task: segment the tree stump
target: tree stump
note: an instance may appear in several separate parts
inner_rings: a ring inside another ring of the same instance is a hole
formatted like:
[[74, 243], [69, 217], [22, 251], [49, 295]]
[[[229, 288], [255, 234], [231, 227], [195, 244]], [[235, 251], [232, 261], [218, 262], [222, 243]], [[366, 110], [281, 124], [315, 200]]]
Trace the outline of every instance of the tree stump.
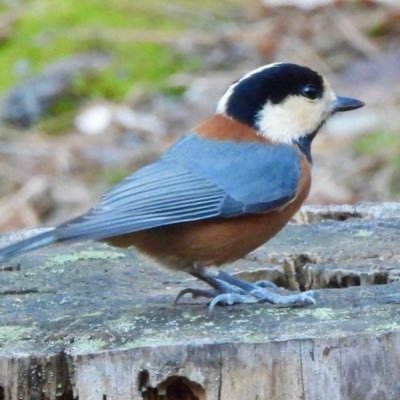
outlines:
[[[213, 315], [208, 315], [206, 300], [183, 298], [178, 306], [172, 304], [176, 294], [183, 288], [203, 285], [187, 275], [168, 271], [132, 251], [117, 249], [93, 242], [54, 246], [23, 255], [0, 266], [0, 399], [92, 400], [222, 400], [323, 400], [398, 400], [400, 396], [400, 203], [334, 207], [305, 207], [277, 237], [235, 264], [226, 267], [227, 271], [250, 280], [268, 279], [289, 290], [316, 290], [317, 305], [304, 308], [286, 309], [264, 304], [217, 307]], [[0, 237], [0, 246], [15, 240], [15, 234]]]

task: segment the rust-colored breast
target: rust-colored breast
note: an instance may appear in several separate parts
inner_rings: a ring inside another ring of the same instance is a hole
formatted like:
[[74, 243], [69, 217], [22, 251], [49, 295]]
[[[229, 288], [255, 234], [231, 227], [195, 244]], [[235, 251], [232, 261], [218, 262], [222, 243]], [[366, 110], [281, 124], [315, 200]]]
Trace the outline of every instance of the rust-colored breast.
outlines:
[[[171, 268], [181, 270], [189, 270], [194, 263], [206, 266], [212, 265], [217, 266], [233, 261], [245, 255], [270, 239], [283, 228], [293, 215], [297, 211], [308, 195], [311, 181], [310, 166], [305, 156], [298, 150], [301, 155], [301, 174], [297, 194], [291, 202], [282, 207], [263, 214], [249, 215], [235, 218], [206, 220], [172, 225], [147, 230], [106, 240], [110, 244], [123, 247], [133, 246]], [[210, 134], [217, 132], [219, 133], [218, 139], [222, 140], [227, 139], [263, 141], [262, 137], [249, 128], [239, 123], [229, 120], [234, 125], [230, 135], [223, 134], [227, 119], [221, 116], [217, 116], [212, 119], [201, 125], [195, 130], [204, 136], [216, 138]], [[232, 137], [232, 132], [239, 132], [237, 139]], [[218, 124], [222, 124], [220, 130]]]

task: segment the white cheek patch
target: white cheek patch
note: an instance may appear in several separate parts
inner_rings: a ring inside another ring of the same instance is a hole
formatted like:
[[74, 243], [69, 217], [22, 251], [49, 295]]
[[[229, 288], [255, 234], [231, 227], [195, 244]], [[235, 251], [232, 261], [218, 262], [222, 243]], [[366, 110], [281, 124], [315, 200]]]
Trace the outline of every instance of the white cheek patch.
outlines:
[[325, 86], [325, 94], [323, 98], [315, 100], [309, 100], [302, 96], [289, 96], [284, 102], [277, 104], [267, 103], [257, 115], [256, 124], [260, 134], [274, 142], [287, 143], [291, 143], [296, 140], [313, 132], [330, 116], [332, 109], [332, 105], [336, 97], [327, 83]]

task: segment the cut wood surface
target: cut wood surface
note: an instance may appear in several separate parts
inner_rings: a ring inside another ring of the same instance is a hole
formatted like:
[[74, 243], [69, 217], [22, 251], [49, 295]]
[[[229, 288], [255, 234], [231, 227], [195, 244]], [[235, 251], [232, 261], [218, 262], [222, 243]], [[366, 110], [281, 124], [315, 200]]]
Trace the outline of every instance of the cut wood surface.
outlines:
[[[54, 246], [23, 255], [0, 265], [0, 400], [21, 399], [70, 400], [74, 399], [125, 400], [131, 399], [266, 400], [398, 400], [400, 396], [400, 204], [387, 203], [334, 207], [305, 207], [276, 238], [224, 270], [250, 280], [268, 279], [290, 290], [316, 289], [317, 305], [304, 308], [286, 309], [263, 304], [217, 307], [213, 315], [208, 316], [206, 300], [183, 298], [177, 307], [172, 304], [175, 296], [181, 289], [203, 285], [187, 275], [166, 270], [132, 251], [118, 249], [91, 242]], [[29, 232], [0, 236], [0, 247]]]

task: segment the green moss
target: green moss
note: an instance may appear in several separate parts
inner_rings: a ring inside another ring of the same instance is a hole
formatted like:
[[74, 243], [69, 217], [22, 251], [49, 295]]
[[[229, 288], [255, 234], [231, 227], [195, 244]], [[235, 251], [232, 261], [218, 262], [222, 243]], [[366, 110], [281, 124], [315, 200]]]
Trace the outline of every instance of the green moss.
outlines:
[[377, 131], [371, 133], [367, 135], [363, 135], [355, 144], [355, 148], [359, 153], [367, 155], [378, 155], [381, 153], [386, 153], [392, 149], [398, 149], [400, 146], [400, 137], [398, 133], [386, 131]]
[[81, 260], [112, 260], [124, 258], [126, 254], [111, 250], [102, 250], [104, 251], [96, 250], [83, 250], [85, 251], [80, 251], [73, 254], [57, 255], [52, 257], [46, 262], [46, 266], [56, 266], [63, 265], [69, 263], [75, 263]]
[[394, 196], [398, 195], [400, 192], [400, 173], [396, 172], [400, 170], [400, 155], [398, 151], [400, 147], [400, 136], [398, 132], [386, 131], [378, 131], [370, 133], [369, 135], [363, 135], [355, 144], [355, 148], [358, 153], [372, 157], [380, 161], [385, 164], [385, 167], [391, 167], [393, 172], [389, 184], [391, 192]]
[[[173, 51], [174, 41], [188, 27], [197, 22], [199, 13], [215, 13], [228, 3], [233, 5], [235, 0], [225, 0], [217, 6], [211, 0], [196, 6], [191, 1], [177, 0], [168, 7], [155, 0], [150, 0], [145, 3], [127, 0], [114, 0], [106, 2], [99, 0], [83, 0], [79, 2], [72, 2], [68, 0], [59, 0], [56, 8], [51, 0], [25, 1], [19, 20], [14, 25], [11, 37], [0, 45], [0, 92], [4, 92], [19, 81], [29, 77], [42, 70], [50, 63], [78, 52], [90, 50], [100, 50], [109, 53], [112, 61], [108, 67], [90, 79], [78, 77], [70, 92], [53, 106], [46, 118], [36, 127], [50, 133], [57, 133], [65, 131], [72, 126], [73, 112], [79, 103], [78, 99], [101, 98], [120, 100], [141, 81], [149, 86], [149, 90], [164, 90], [172, 95], [180, 95], [181, 88], [166, 88], [166, 81], [174, 72], [193, 70], [199, 66], [200, 61], [187, 58]], [[15, 73], [16, 65], [22, 61], [28, 66], [26, 75], [21, 76]], [[170, 7], [176, 8], [179, 12], [171, 12]]]
[[303, 317], [312, 317], [318, 320], [324, 321], [329, 320], [340, 318], [339, 313], [339, 312], [331, 308], [323, 307], [317, 307], [313, 308], [308, 308], [296, 309], [298, 316]]
[[361, 229], [354, 232], [354, 236], [357, 237], [363, 238], [364, 237], [369, 237], [373, 235], [374, 234], [373, 231], [368, 230], [364, 229]]
[[72, 126], [72, 122], [75, 115], [75, 109], [61, 111], [56, 113], [52, 113], [45, 117], [36, 124], [36, 128], [39, 130], [55, 136], [61, 135], [68, 129]]
[[104, 176], [101, 182], [105, 182], [108, 186], [114, 185], [118, 183], [132, 172], [132, 170], [128, 168], [118, 167], [109, 167], [104, 170]]
[[133, 43], [128, 46], [120, 45], [114, 47], [111, 65], [90, 79], [82, 78], [78, 78], [73, 87], [74, 93], [80, 97], [93, 98], [105, 98], [113, 100], [121, 100], [127, 93], [127, 91], [134, 90], [135, 84], [139, 83], [144, 84], [151, 90], [160, 90], [166, 87], [166, 81], [173, 73], [184, 70], [194, 70], [199, 64], [197, 60], [189, 60], [180, 55], [168, 48], [162, 45], [153, 43]]
[[0, 345], [11, 342], [14, 342], [22, 339], [25, 337], [29, 336], [33, 329], [28, 327], [16, 326], [1, 326], [0, 329]]
[[325, 307], [320, 307], [312, 310], [313, 311], [311, 315], [318, 319], [322, 321], [329, 320], [331, 320], [337, 318], [337, 313], [334, 309]]
[[79, 339], [71, 346], [71, 353], [74, 354], [80, 354], [80, 355], [88, 353], [93, 353], [97, 352], [101, 350], [107, 346], [106, 342], [100, 339], [93, 339], [89, 337], [83, 337]]
[[370, 326], [366, 327], [365, 332], [369, 334], [379, 334], [396, 332], [400, 331], [400, 324], [395, 321], [389, 321], [391, 322], [386, 322], [378, 325], [376, 326]]
[[[199, 3], [186, 0], [176, 0], [167, 4], [158, 0], [148, 0], [144, 2], [128, 0], [83, 0], [76, 2], [69, 0], [58, 0], [56, 7], [53, 0], [32, 0], [23, 2], [19, 19], [15, 22], [10, 38], [0, 44], [0, 92], [3, 92], [20, 81], [42, 70], [50, 63], [64, 58], [75, 53], [90, 50], [100, 50], [109, 53], [112, 61], [107, 68], [91, 79], [78, 78], [73, 89], [72, 103], [63, 101], [50, 112], [52, 118], [69, 112], [71, 106], [75, 108], [75, 98], [105, 98], [113, 100], [121, 100], [138, 82], [143, 82], [158, 90], [165, 87], [166, 79], [177, 71], [193, 70], [199, 66], [201, 60], [194, 60], [183, 56], [174, 51], [175, 42], [187, 28], [195, 26], [205, 29], [214, 28], [216, 20], [226, 19], [230, 9], [239, 0], [225, 0], [217, 2], [210, 0], [206, 0]], [[15, 73], [16, 65], [22, 61], [28, 66], [28, 71], [23, 77]], [[43, 129], [53, 131], [71, 123], [71, 118], [55, 126], [43, 125]], [[174, 88], [170, 91], [179, 94], [180, 89]]]
[[179, 97], [180, 97], [184, 94], [188, 87], [182, 86], [166, 85], [162, 87], [161, 86], [160, 90], [164, 95], [176, 98]]

